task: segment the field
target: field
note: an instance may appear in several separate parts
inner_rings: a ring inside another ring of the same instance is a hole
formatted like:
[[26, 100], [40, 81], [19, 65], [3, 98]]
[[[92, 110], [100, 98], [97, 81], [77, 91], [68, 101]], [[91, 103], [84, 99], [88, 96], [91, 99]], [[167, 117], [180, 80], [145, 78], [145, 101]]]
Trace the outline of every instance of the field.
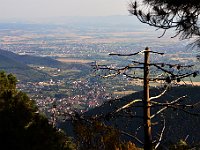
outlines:
[[189, 81], [183, 81], [185, 82], [181, 81], [181, 82], [177, 84], [183, 85], [187, 85], [200, 86], [200, 82], [195, 82], [191, 81], [193, 82]]
[[84, 64], [85, 63], [90, 63], [94, 61], [90, 60], [78, 59], [61, 58], [57, 59], [58, 61], [66, 63], [80, 63]]

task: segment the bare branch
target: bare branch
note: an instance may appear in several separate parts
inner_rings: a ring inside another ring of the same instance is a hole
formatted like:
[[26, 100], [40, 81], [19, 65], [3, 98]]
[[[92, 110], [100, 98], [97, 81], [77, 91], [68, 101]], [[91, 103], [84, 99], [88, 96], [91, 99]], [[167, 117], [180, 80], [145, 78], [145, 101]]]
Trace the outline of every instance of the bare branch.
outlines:
[[[122, 54], [112, 53], [108, 54], [110, 55], [113, 56], [111, 55], [120, 56], [132, 56], [140, 54], [145, 52], [147, 50], [143, 50], [135, 53], [129, 54]], [[149, 51], [149, 52], [157, 54], [164, 55], [164, 53], [157, 52], [153, 51]]]
[[121, 107], [115, 111], [116, 113], [124, 109], [128, 108], [132, 105], [138, 102], [142, 102], [142, 100], [141, 99], [137, 99], [135, 100], [134, 100], [125, 105]]
[[170, 85], [167, 85], [164, 91], [160, 94], [156, 96], [150, 98], [150, 100], [157, 99], [164, 95], [167, 91], [169, 86]]
[[108, 54], [110, 55], [113, 56], [111, 55], [120, 56], [131, 56], [140, 54], [144, 52], [146, 50], [143, 50], [135, 53], [129, 54], [120, 54], [112, 53]]
[[130, 134], [124, 131], [118, 131], [121, 133], [132, 138], [141, 144], [144, 145], [144, 143], [139, 139], [137, 137]]
[[102, 75], [99, 76], [103, 78], [115, 77], [121, 73], [119, 72], [117, 72], [117, 73], [105, 75], [104, 76]]
[[[193, 65], [187, 65], [175, 64], [161, 63], [151, 63], [148, 65], [152, 66], [159, 65], [162, 67], [166, 66], [173, 67], [177, 67], [177, 69], [184, 68], [189, 68], [195, 66]], [[143, 62], [133, 61], [131, 62], [139, 64], [145, 64]]]
[[125, 73], [122, 74], [129, 78], [134, 79], [138, 79], [143, 80], [143, 78], [142, 77], [134, 76], [129, 75]]
[[164, 53], [153, 51], [148, 51], [151, 53], [162, 55], [164, 55]]
[[160, 137], [157, 144], [156, 144], [155, 148], [156, 150], [159, 146], [163, 138], [163, 136], [165, 129], [166, 122], [164, 118], [163, 125], [163, 127], [161, 132]]
[[114, 77], [121, 74], [127, 75], [124, 73], [129, 69], [143, 69], [143, 67], [140, 67], [132, 65], [127, 65], [129, 66], [126, 66], [122, 68], [111, 68], [106, 66], [105, 68], [105, 66], [101, 67], [98, 67], [98, 69], [105, 70], [114, 71], [117, 73], [113, 73], [106, 75], [99, 75], [103, 78], [105, 78]]
[[167, 70], [162, 67], [159, 66], [155, 64], [151, 64], [153, 65], [157, 68], [173, 76], [175, 76], [175, 74], [174, 74], [170, 71]]
[[179, 102], [181, 99], [186, 97], [187, 96], [184, 96], [180, 97], [173, 101], [169, 103], [161, 103], [153, 101], [150, 103], [157, 105], [164, 106], [166, 107], [164, 107], [151, 116], [151, 120], [153, 118], [165, 110], [169, 107], [170, 107], [175, 104]]
[[186, 95], [184, 96], [182, 96], [171, 102], [167, 103], [161, 103], [153, 101], [151, 101], [151, 103], [156, 105], [163, 106], [173, 105], [180, 101], [182, 98], [186, 98], [188, 96]]
[[158, 111], [150, 117], [152, 119], [153, 118], [168, 108], [167, 106], [163, 108]]
[[165, 29], [162, 35], [157, 38], [159, 38], [163, 37], [165, 34], [167, 30], [168, 29]]

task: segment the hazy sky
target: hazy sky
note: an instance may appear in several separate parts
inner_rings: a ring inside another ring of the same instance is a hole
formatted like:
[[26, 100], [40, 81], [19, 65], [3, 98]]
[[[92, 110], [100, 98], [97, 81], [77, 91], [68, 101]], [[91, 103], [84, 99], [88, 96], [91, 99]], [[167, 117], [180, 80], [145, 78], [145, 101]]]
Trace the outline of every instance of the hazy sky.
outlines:
[[44, 17], [65, 16], [98, 16], [117, 15], [124, 15], [128, 14], [127, 7], [129, 1], [130, 3], [130, 0], [0, 0], [0, 19], [15, 18], [27, 18], [27, 17], [31, 18]]

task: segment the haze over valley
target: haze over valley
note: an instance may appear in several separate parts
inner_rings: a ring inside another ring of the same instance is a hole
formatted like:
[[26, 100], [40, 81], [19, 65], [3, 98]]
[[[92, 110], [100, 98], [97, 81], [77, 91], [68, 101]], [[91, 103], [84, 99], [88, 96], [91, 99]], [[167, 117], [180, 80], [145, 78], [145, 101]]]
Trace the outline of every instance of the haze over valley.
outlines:
[[200, 10], [200, 4], [199, 0], [188, 1], [168, 0], [83, 0], [16, 0], [0, 0], [0, 121], [0, 150], [12, 149], [23, 150], [134, 150], [151, 150], [155, 149], [186, 150], [200, 149], [200, 98], [199, 94], [200, 88], [200, 26], [199, 22]]
[[[0, 22], [0, 49], [15, 53], [16, 56], [10, 53], [4, 55], [4, 57], [10, 56], [9, 60], [5, 58], [3, 61], [3, 55], [0, 55], [2, 60], [1, 68], [16, 75], [19, 80], [18, 87], [29, 94], [32, 98], [36, 100], [41, 110], [49, 108], [56, 99], [61, 108], [65, 108], [66, 110], [77, 109], [77, 111], [84, 111], [100, 105], [105, 101], [119, 96], [120, 97], [142, 89], [142, 83], [138, 81], [134, 82], [122, 77], [118, 77], [111, 79], [103, 79], [95, 75], [91, 65], [96, 62], [103, 65], [123, 66], [123, 65], [131, 62], [131, 60], [142, 60], [143, 56], [132, 58], [112, 56], [107, 55], [110, 53], [132, 53], [143, 50], [147, 45], [151, 49], [160, 52], [167, 53], [161, 57], [152, 56], [152, 60], [157, 62], [162, 61], [185, 64], [197, 64], [196, 56], [198, 51], [188, 49], [187, 45], [190, 41], [180, 41], [176, 38], [170, 38], [170, 30], [163, 38], [158, 38], [164, 31], [158, 31], [145, 25], [141, 25], [133, 16], [108, 16], [106, 17], [64, 17], [56, 18], [43, 22]], [[12, 65], [14, 59], [16, 62]]]

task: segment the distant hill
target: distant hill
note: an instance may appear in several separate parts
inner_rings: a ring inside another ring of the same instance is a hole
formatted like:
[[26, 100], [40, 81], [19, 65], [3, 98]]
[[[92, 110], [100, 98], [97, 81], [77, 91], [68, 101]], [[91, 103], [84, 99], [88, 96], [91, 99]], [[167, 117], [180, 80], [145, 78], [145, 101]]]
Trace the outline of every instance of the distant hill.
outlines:
[[[110, 118], [107, 114], [113, 112], [122, 106], [126, 104], [135, 99], [140, 99], [144, 96], [142, 91], [124, 97], [119, 99], [107, 102], [101, 106], [93, 109], [89, 111], [84, 114], [85, 118], [89, 118], [99, 116], [108, 116], [102, 118], [105, 118], [100, 120], [108, 125], [114, 126], [114, 127], [131, 134], [137, 137], [142, 140], [143, 138], [143, 130], [141, 126], [143, 125], [143, 119], [141, 118], [143, 113], [141, 107], [131, 107], [114, 115]], [[182, 111], [171, 109], [167, 109], [162, 115], [166, 121], [166, 128], [164, 134], [163, 143], [169, 143], [173, 142], [174, 143], [181, 139], [187, 138], [187, 142], [191, 144], [200, 142], [200, 134], [199, 130], [200, 126], [200, 116], [193, 116]], [[177, 98], [186, 95], [188, 97], [180, 102], [188, 104], [192, 103], [196, 103], [200, 101], [200, 94], [199, 96], [200, 87], [182, 86], [180, 87], [175, 87], [170, 90], [161, 98], [157, 99], [158, 102], [164, 102], [177, 99]], [[152, 120], [153, 125], [152, 129], [154, 138], [159, 134], [163, 126], [160, 121], [163, 120], [160, 115]], [[157, 89], [152, 89], [150, 93], [152, 96], [156, 95], [162, 91]], [[131, 140], [139, 146], [141, 146], [138, 142], [126, 136], [122, 136], [122, 139]], [[190, 109], [188, 110], [194, 113], [200, 113], [200, 104], [197, 109]], [[152, 114], [156, 112], [159, 108], [152, 108]], [[66, 122], [66, 128], [71, 126], [69, 122]], [[127, 112], [133, 112], [132, 117], [129, 115], [127, 115]], [[65, 130], [70, 134], [73, 134], [67, 129]], [[141, 102], [140, 104], [134, 105], [135, 106], [141, 106]], [[135, 115], [138, 117], [133, 117]]]
[[57, 67], [62, 65], [62, 63], [49, 57], [42, 57], [27, 55], [19, 55], [9, 51], [1, 50], [0, 51], [0, 56], [3, 57], [3, 56], [9, 59], [12, 59], [13, 61], [28, 65], [30, 64], [37, 65], [53, 67], [57, 66]]
[[[40, 65], [38, 64], [44, 65], [51, 61], [48, 58], [42, 61], [42, 58], [39, 57], [25, 56], [18, 55], [14, 53], [8, 51], [0, 50], [0, 70], [3, 70], [7, 72], [8, 73], [12, 73], [16, 75], [19, 80], [24, 81], [28, 81], [32, 80], [33, 81], [44, 80], [49, 78], [51, 77], [47, 74], [41, 71], [36, 70], [28, 66], [28, 64], [35, 64]], [[50, 64], [55, 64], [54, 60], [53, 63]]]
[[[200, 117], [192, 116], [182, 111], [181, 111], [169, 109], [163, 113], [163, 115], [166, 120], [166, 124], [165, 137], [166, 141], [170, 141], [174, 142], [187, 137], [188, 135], [188, 139], [187, 141], [191, 143], [194, 141], [195, 142], [199, 142], [200, 140], [200, 132], [198, 132], [200, 127]], [[173, 90], [168, 91], [166, 95], [161, 98], [157, 99], [157, 101], [162, 102], [164, 102], [177, 99], [177, 98], [182, 96], [187, 95], [188, 98], [183, 100], [182, 103], [187, 103], [187, 104], [199, 102], [200, 100], [200, 94], [199, 96], [200, 87], [186, 87], [182, 86], [184, 87], [175, 87], [171, 89]], [[125, 116], [127, 116], [125, 112], [121, 112], [119, 117], [114, 118], [109, 120], [104, 120], [108, 124], [115, 125], [115, 127], [133, 134], [137, 132], [138, 137], [141, 139], [143, 138], [143, 132], [140, 128], [140, 132], [136, 130], [138, 129], [137, 128], [141, 126], [143, 120], [139, 118], [123, 117]], [[122, 98], [118, 100], [113, 101], [106, 103], [100, 107], [94, 109], [90, 111], [85, 114], [87, 116], [93, 116], [101, 114], [106, 114], [115, 110], [121, 106], [122, 106], [135, 99], [141, 99], [143, 96], [143, 92], [139, 92]], [[135, 115], [142, 116], [142, 109], [137, 107], [133, 107], [129, 109], [126, 110], [129, 111], [133, 111]], [[159, 131], [162, 127], [163, 126], [158, 124], [152, 127], [154, 135], [155, 136], [157, 135], [154, 133], [159, 133]], [[159, 90], [155, 89], [151, 90], [151, 95], [157, 95], [159, 92], [160, 94]], [[157, 117], [151, 121], [154, 123], [156, 123], [163, 118]], [[191, 111], [200, 113], [200, 105], [199, 108], [195, 110], [189, 110]], [[158, 108], [156, 109], [152, 109], [152, 115], [157, 109], [158, 111]], [[123, 116], [122, 118], [121, 115]]]
[[30, 67], [29, 65], [43, 66], [55, 68], [61, 68], [64, 70], [72, 70], [70, 69], [77, 70], [81, 70], [81, 73], [80, 71], [79, 76], [83, 76], [87, 74], [90, 70], [90, 66], [89, 64], [69, 63], [63, 63], [52, 58], [48, 57], [43, 57], [27, 55], [19, 55], [9, 51], [1, 50], [0, 48], [0, 70], [4, 70], [8, 73], [12, 73], [16, 75], [18, 80], [25, 81], [43, 81], [52, 78], [51, 76], [44, 72]]

